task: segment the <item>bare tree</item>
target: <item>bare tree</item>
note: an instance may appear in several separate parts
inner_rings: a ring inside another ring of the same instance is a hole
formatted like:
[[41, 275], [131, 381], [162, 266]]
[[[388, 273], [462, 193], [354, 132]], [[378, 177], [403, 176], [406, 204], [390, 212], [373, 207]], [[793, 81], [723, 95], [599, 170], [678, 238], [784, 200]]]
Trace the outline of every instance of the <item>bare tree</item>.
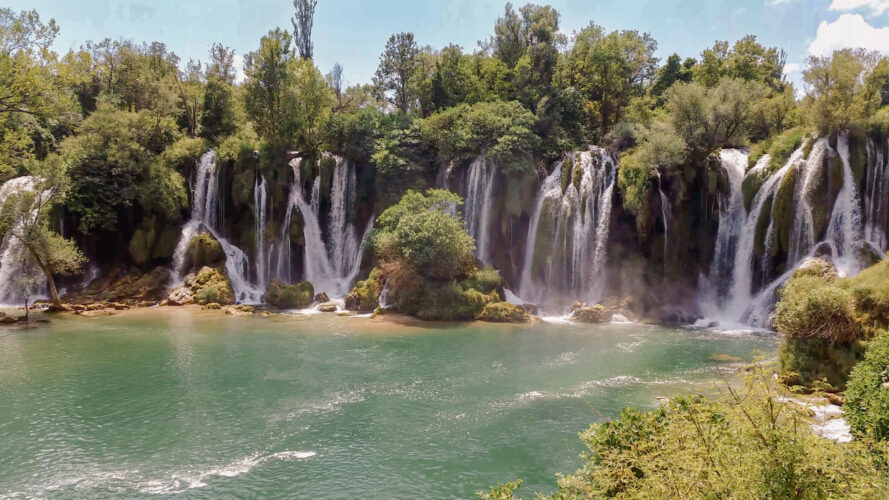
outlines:
[[327, 76], [328, 83], [334, 91], [338, 99], [342, 96], [343, 76], [343, 67], [339, 62], [335, 63], [330, 72]]
[[296, 11], [295, 16], [291, 19], [294, 29], [294, 39], [301, 57], [304, 59], [312, 59], [313, 55], [313, 46], [311, 37], [312, 33], [314, 12], [318, 0], [294, 0], [293, 4]]

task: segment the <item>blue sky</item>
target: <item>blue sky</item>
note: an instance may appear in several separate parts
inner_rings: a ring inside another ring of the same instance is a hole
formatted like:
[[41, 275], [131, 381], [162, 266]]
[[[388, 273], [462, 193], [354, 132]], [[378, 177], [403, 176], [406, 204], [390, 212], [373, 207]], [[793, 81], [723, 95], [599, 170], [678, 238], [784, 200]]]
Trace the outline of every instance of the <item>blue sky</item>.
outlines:
[[[808, 55], [828, 52], [842, 46], [862, 46], [889, 54], [889, 0], [758, 0], [744, 1], [712, 0], [553, 0], [548, 2], [562, 13], [561, 29], [567, 33], [580, 29], [592, 21], [609, 29], [634, 29], [650, 32], [659, 43], [658, 55], [663, 58], [675, 51], [684, 56], [695, 56], [718, 39], [732, 41], [748, 33], [757, 35], [764, 44], [782, 46], [788, 53], [789, 78], [797, 82], [800, 67]], [[291, 28], [292, 0], [7, 0], [2, 3], [17, 10], [36, 8], [43, 18], [54, 18], [62, 29], [54, 48], [61, 52], [80, 46], [83, 42], [107, 37], [146, 41], [162, 41], [182, 58], [206, 59], [210, 44], [219, 40], [241, 54], [255, 49], [262, 34], [277, 26]], [[413, 31], [421, 44], [441, 47], [452, 42], [472, 51], [480, 40], [489, 36], [496, 18], [502, 13], [505, 0], [318, 0], [314, 34], [316, 63], [324, 73], [336, 62], [342, 63], [348, 83], [369, 82], [387, 37], [396, 31]]]

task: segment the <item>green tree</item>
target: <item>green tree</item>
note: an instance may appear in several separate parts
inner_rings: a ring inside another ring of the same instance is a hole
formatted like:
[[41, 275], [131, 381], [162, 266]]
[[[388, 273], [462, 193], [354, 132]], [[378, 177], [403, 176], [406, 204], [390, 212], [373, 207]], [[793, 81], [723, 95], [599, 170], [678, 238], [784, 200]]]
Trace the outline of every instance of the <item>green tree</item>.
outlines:
[[879, 94], [867, 91], [867, 72], [876, 65], [877, 55], [861, 49], [843, 49], [834, 52], [831, 56], [818, 57], [814, 56], [809, 58], [807, 68], [802, 75], [806, 86], [807, 96], [805, 104], [812, 122], [822, 133], [831, 133], [849, 128], [853, 123], [863, 120], [875, 111], [879, 103]]
[[590, 24], [577, 35], [574, 46], [563, 61], [558, 82], [563, 87], [573, 86], [584, 96], [587, 128], [598, 137], [604, 136], [624, 115], [627, 107], [633, 97], [642, 95], [647, 84], [651, 82], [655, 74], [657, 59], [653, 56], [658, 44], [647, 34], [641, 34], [636, 31], [615, 31], [607, 34], [601, 26]]
[[313, 51], [312, 34], [314, 14], [315, 8], [317, 4], [317, 0], [293, 0], [295, 15], [291, 20], [294, 30], [294, 39], [300, 55], [303, 59], [311, 60], [313, 57]]
[[380, 62], [374, 77], [374, 84], [390, 103], [403, 113], [410, 111], [415, 104], [416, 94], [414, 87], [414, 79], [419, 63], [420, 49], [415, 41], [413, 33], [402, 32], [391, 36], [387, 42], [384, 51], [380, 57]]
[[[21, 179], [28, 181], [21, 184], [20, 189], [10, 190], [0, 202], [0, 231], [21, 244], [22, 252], [20, 257], [24, 270], [39, 268], [45, 277], [51, 301], [56, 305], [62, 304], [55, 285], [54, 276], [76, 274], [80, 269], [85, 259], [72, 240], [67, 239], [50, 229], [49, 216], [52, 208], [64, 199], [67, 179], [62, 158], [54, 155], [41, 162], [29, 162], [30, 177]], [[25, 281], [33, 280], [33, 276], [25, 276]]]

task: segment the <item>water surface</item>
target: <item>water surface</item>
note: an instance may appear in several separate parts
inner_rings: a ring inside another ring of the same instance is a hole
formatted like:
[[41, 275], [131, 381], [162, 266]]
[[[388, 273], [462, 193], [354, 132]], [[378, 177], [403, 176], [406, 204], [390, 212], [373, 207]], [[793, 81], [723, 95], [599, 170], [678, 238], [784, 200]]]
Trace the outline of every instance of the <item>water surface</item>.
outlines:
[[580, 466], [578, 433], [594, 421], [615, 417], [623, 407], [655, 408], [658, 396], [705, 391], [720, 374], [710, 356], [719, 352], [751, 360], [754, 351], [774, 352], [775, 339], [767, 335], [717, 333], [636, 325], [400, 325], [367, 319], [330, 316], [266, 318], [236, 318], [191, 310], [152, 309], [106, 318], [58, 320], [38, 328], [0, 333], [0, 497], [94, 498], [99, 497], [153, 498], [159, 495], [190, 498], [249, 497], [330, 498], [469, 498], [489, 484], [523, 478], [525, 495], [553, 490], [556, 472], [570, 472]]

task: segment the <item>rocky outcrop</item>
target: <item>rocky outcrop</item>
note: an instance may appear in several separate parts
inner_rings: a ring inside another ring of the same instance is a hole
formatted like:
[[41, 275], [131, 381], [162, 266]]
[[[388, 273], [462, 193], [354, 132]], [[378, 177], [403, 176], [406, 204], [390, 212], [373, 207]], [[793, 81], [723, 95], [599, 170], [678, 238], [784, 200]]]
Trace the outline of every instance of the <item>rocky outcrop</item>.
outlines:
[[234, 305], [223, 308], [226, 315], [235, 316], [251, 316], [255, 313], [255, 309], [251, 306], [243, 305]]
[[327, 302], [319, 305], [318, 308], [319, 311], [325, 313], [333, 313], [337, 312], [338, 308], [337, 304], [333, 302]]
[[196, 273], [192, 273], [186, 276], [182, 286], [171, 290], [163, 304], [174, 306], [182, 306], [196, 303], [202, 305], [214, 303], [222, 305], [234, 304], [234, 298], [231, 287], [224, 269], [220, 269], [208, 267], [203, 267]]
[[64, 295], [63, 300], [71, 304], [82, 305], [106, 302], [114, 302], [121, 303], [131, 306], [142, 306], [153, 305], [165, 298], [167, 294], [167, 287], [170, 277], [169, 269], [162, 267], [158, 267], [146, 273], [140, 271], [136, 269], [128, 270], [123, 267], [117, 267], [110, 270], [103, 278], [95, 280], [82, 291]]
[[191, 239], [188, 245], [187, 254], [190, 260], [188, 268], [193, 268], [200, 269], [204, 267], [220, 267], [225, 262], [225, 254], [219, 242], [207, 233], [201, 233]]
[[346, 310], [362, 313], [374, 312], [379, 306], [379, 299], [382, 289], [382, 285], [378, 277], [378, 271], [374, 269], [367, 280], [357, 282], [355, 286], [347, 295], [345, 299], [345, 306]]
[[588, 306], [584, 304], [580, 305], [575, 304], [572, 308], [571, 319], [574, 321], [585, 323], [606, 323], [611, 321], [614, 315], [613, 311], [603, 305], [599, 304]]
[[529, 314], [526, 310], [519, 306], [505, 302], [492, 302], [487, 304], [482, 312], [477, 319], [481, 321], [501, 323], [532, 323], [536, 321], [535, 317]]
[[299, 309], [307, 307], [313, 302], [315, 296], [313, 284], [305, 281], [294, 285], [287, 285], [277, 280], [272, 280], [266, 293], [265, 298], [266, 303], [272, 306], [282, 309]]

